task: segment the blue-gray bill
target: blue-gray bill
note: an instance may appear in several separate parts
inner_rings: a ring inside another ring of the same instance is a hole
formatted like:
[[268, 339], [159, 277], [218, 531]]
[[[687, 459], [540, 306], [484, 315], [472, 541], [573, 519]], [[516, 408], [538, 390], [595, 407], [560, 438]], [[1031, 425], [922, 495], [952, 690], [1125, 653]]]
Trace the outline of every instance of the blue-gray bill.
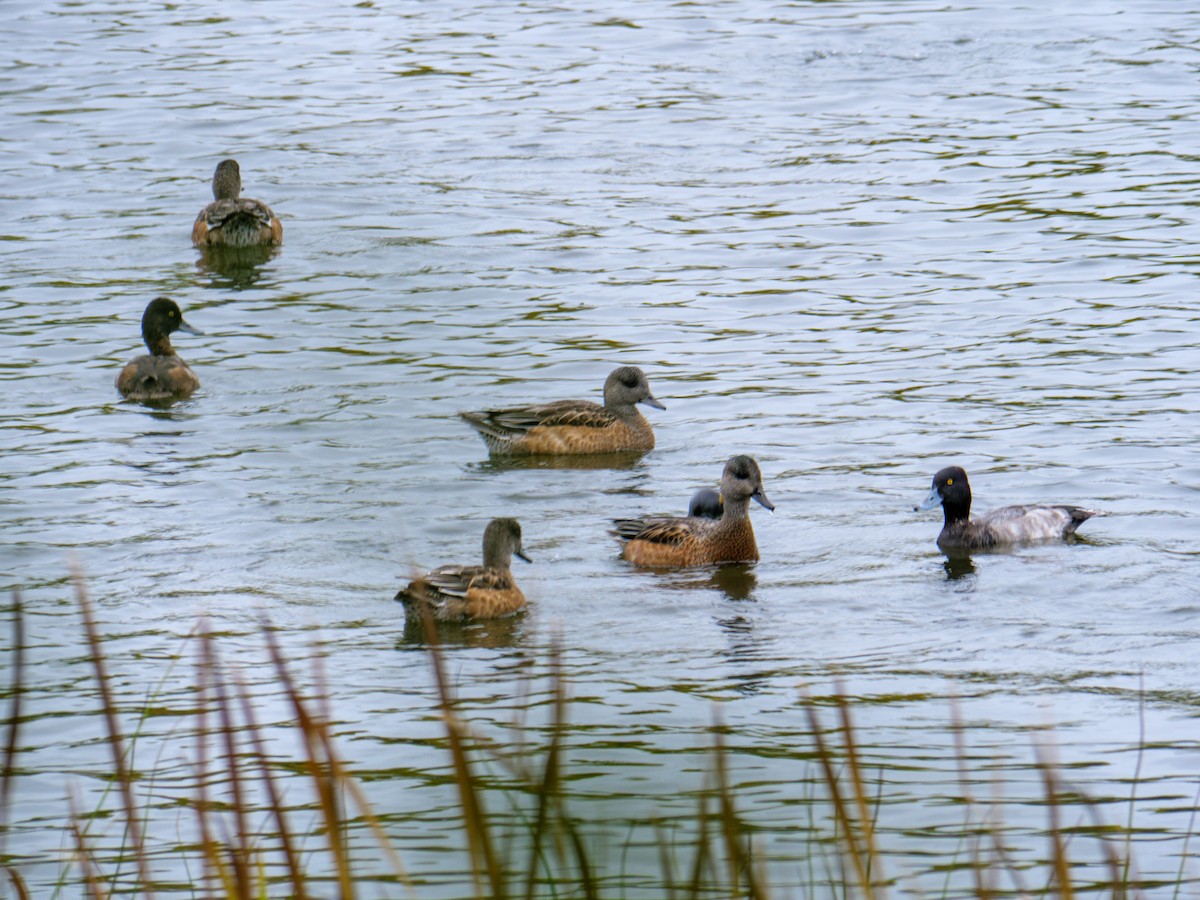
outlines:
[[920, 511], [932, 509], [936, 506], [941, 504], [942, 499], [936, 485], [934, 485], [925, 499], [919, 506], [914, 507], [914, 511]]
[[775, 507], [769, 500], [762, 489], [751, 494], [751, 497], [764, 507], [773, 512]]

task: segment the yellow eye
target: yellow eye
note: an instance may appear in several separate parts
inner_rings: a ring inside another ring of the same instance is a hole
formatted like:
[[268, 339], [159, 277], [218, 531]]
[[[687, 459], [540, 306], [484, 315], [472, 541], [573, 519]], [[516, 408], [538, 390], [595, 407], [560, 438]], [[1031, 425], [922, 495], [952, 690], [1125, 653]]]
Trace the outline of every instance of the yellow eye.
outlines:
[[954, 483], [953, 478], [948, 478], [946, 482], [947, 486], [949, 486], [953, 484]]

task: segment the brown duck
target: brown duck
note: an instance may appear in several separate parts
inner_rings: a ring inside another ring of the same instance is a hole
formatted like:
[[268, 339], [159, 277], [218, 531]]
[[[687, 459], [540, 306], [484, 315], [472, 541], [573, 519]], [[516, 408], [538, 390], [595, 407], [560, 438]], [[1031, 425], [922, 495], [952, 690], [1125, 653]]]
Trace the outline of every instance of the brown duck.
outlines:
[[283, 231], [282, 225], [271, 209], [263, 201], [240, 197], [242, 185], [238, 163], [232, 159], [225, 159], [217, 165], [212, 181], [214, 200], [201, 210], [193, 225], [192, 242], [199, 247], [223, 246], [232, 247], [245, 247], [281, 244]]
[[585, 454], [621, 451], [648, 451], [655, 447], [654, 435], [649, 423], [635, 407], [639, 402], [658, 409], [666, 409], [651, 393], [646, 377], [640, 368], [632, 366], [616, 368], [605, 381], [603, 405], [583, 400], [565, 400], [521, 407], [459, 413], [467, 422], [478, 431], [492, 453], [513, 455], [562, 454]]
[[760, 468], [752, 457], [741, 455], [729, 459], [721, 480], [721, 513], [719, 519], [705, 516], [617, 519], [612, 533], [622, 544], [622, 557], [638, 566], [657, 568], [701, 566], [720, 563], [753, 562], [760, 558], [748, 513], [749, 500], [753, 499], [769, 510], [775, 509], [764, 492]]
[[445, 621], [497, 618], [517, 613], [526, 606], [526, 599], [514, 580], [510, 568], [513, 555], [530, 562], [523, 550], [520, 524], [514, 518], [498, 518], [491, 521], [485, 530], [483, 540], [483, 566], [448, 565], [437, 568], [412, 582], [396, 594], [395, 599], [404, 603], [407, 615], [420, 615], [422, 606], [427, 607], [436, 620]]

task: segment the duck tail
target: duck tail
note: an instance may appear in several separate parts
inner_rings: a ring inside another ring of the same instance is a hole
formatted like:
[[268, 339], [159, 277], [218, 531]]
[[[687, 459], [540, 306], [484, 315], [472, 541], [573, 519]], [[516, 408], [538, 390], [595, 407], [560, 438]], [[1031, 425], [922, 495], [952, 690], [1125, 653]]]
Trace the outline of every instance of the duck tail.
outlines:
[[501, 427], [493, 420], [493, 411], [468, 411], [459, 413], [460, 417], [475, 429], [486, 442], [490, 448], [501, 448], [513, 440], [514, 436], [512, 432]]

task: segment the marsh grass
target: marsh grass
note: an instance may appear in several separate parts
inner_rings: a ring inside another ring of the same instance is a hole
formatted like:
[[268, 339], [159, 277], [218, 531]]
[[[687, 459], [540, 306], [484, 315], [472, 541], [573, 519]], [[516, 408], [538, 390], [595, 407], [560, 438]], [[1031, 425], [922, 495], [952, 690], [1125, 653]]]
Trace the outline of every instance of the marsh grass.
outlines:
[[[91, 664], [100, 697], [122, 838], [117, 852], [98, 849], [90, 828], [95, 817], [72, 795], [73, 878], [65, 874], [58, 894], [104, 900], [117, 896], [186, 896], [235, 900], [273, 897], [353, 899], [373, 884], [379, 896], [418, 895], [382, 823], [334, 746], [327, 710], [298, 686], [269, 627], [263, 627], [263, 641], [298, 738], [299, 759], [283, 759], [269, 751], [269, 732], [257, 719], [252, 695], [236, 668], [225, 663], [213, 634], [199, 628], [198, 703], [189, 743], [195, 747], [194, 790], [185, 800], [199, 836], [194, 844], [170, 847], [147, 837], [151, 809], [138, 792], [139, 779], [110, 678], [98, 624], [81, 579], [75, 585]], [[570, 813], [566, 784], [570, 699], [557, 652], [549, 661], [549, 716], [538, 748], [503, 746], [473, 732], [460, 710], [434, 621], [424, 626], [469, 868], [469, 896], [496, 899], [621, 897], [621, 877], [595, 849], [594, 828]], [[1047, 750], [1037, 749], [1047, 850], [1032, 860], [1013, 857], [1002, 820], [971, 795], [970, 760], [958, 714], [952, 723], [964, 812], [958, 852], [933, 867], [947, 870], [946, 895], [980, 897], [1109, 897], [1118, 900], [1139, 896], [1132, 856], [1132, 809], [1138, 784], [1131, 786], [1131, 815], [1123, 828], [1108, 827], [1083, 792], [1064, 783]], [[810, 832], [832, 823], [832, 835], [809, 839], [805, 896], [885, 900], [894, 891], [911, 894], [886, 874], [879, 822], [885, 808], [884, 779], [860, 748], [849, 700], [842, 690], [830, 698], [803, 697], [819, 796], [808, 803]], [[714, 722], [709, 774], [685, 828], [654, 822], [661, 896], [674, 900], [725, 897], [758, 899], [772, 897], [767, 860], [757, 847], [755, 826], [741, 812], [723, 725]], [[11, 680], [0, 776], [0, 859], [16, 780], [26, 652], [23, 605], [14, 595]], [[1099, 842], [1087, 855], [1102, 858], [1103, 878], [1079, 881], [1072, 853], [1084, 838]], [[16, 900], [31, 896], [19, 871], [8, 865], [2, 872]], [[950, 871], [970, 870], [971, 887], [949, 886]], [[181, 864], [192, 876], [188, 883], [166, 880], [159, 867], [177, 875]], [[286, 799], [301, 784], [307, 798]], [[1185, 879], [1182, 860], [1175, 895]]]
[[[263, 636], [274, 672], [290, 710], [301, 749], [300, 760], [279, 761], [269, 754], [267, 732], [257, 721], [251, 694], [241, 678], [222, 662], [213, 634], [200, 628], [199, 701], [195, 731], [195, 795], [187, 800], [201, 838], [196, 846], [182, 849], [190, 869], [199, 861], [192, 895], [231, 900], [285, 896], [301, 899], [323, 896], [332, 883], [342, 899], [356, 896], [355, 861], [349, 849], [348, 830], [365, 826], [374, 836], [377, 853], [388, 861], [392, 876], [372, 879], [408, 884], [403, 865], [356, 780], [351, 777], [334, 746], [327, 715], [295, 683], [271, 629], [263, 627]], [[71, 827], [83, 890], [94, 900], [132, 893], [152, 899], [159, 889], [154, 867], [157, 852], [147, 845], [143, 823], [149, 812], [135, 794], [136, 775], [130, 769], [131, 754], [120, 721], [94, 611], [81, 580], [75, 584], [91, 663], [100, 694], [113, 777], [118, 787], [124, 837], [115, 870], [94, 848], [89, 837], [89, 820], [81, 814], [74, 799]], [[284, 800], [284, 779], [291, 786], [299, 772], [312, 801], [304, 805], [303, 828]], [[122, 881], [120, 861], [132, 858], [137, 874], [133, 889]], [[320, 873], [312, 874], [306, 861], [314, 857], [313, 838], [320, 840]], [[225, 784], [226, 797], [210, 797], [209, 784]], [[257, 821], [264, 806], [271, 824], [265, 828]]]

